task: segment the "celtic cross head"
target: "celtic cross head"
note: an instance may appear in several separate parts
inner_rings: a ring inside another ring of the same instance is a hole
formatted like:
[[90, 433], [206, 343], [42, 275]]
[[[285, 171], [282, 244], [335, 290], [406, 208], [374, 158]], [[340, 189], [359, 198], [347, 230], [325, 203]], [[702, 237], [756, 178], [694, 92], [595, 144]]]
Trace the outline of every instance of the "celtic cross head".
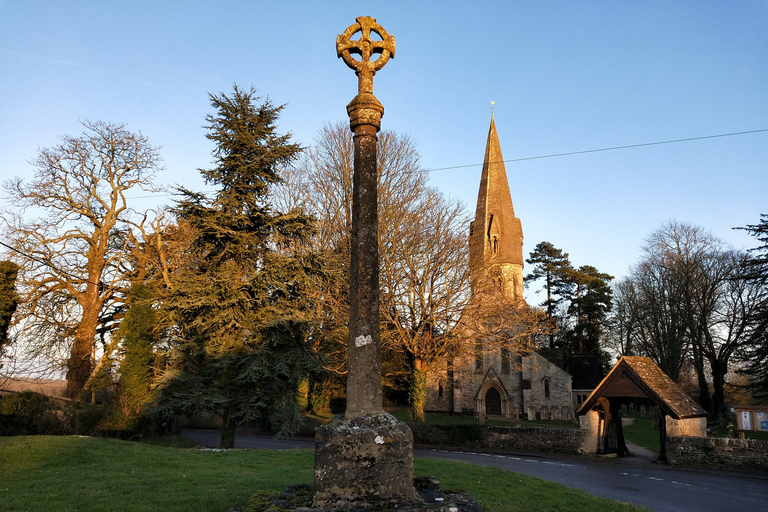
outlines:
[[[337, 57], [341, 57], [350, 68], [354, 69], [358, 78], [358, 94], [373, 93], [372, 79], [374, 74], [386, 64], [390, 58], [394, 58], [395, 50], [395, 38], [389, 34], [376, 22], [375, 18], [365, 16], [356, 18], [356, 23], [348, 27], [336, 40]], [[356, 40], [351, 39], [357, 32], [361, 32], [360, 38]], [[360, 60], [355, 59], [351, 54], [360, 55]], [[371, 61], [372, 55], [378, 55], [375, 61]], [[377, 39], [372, 38], [371, 33], [378, 35]]]

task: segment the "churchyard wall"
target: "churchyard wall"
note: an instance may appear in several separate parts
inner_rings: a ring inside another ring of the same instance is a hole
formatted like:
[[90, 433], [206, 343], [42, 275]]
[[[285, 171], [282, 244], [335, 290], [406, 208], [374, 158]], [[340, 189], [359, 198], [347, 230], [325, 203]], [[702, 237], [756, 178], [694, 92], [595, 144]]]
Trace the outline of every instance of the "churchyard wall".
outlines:
[[503, 427], [479, 425], [444, 425], [410, 424], [414, 437], [414, 443], [442, 446], [522, 452], [538, 452], [572, 454], [579, 454], [583, 443], [584, 432], [577, 429], [560, 429], [529, 427]]
[[712, 467], [725, 467], [733, 469], [742, 469], [768, 471], [768, 441], [749, 439], [723, 438], [710, 438], [679, 436], [667, 436], [667, 458], [670, 464], [681, 465], [692, 465]]

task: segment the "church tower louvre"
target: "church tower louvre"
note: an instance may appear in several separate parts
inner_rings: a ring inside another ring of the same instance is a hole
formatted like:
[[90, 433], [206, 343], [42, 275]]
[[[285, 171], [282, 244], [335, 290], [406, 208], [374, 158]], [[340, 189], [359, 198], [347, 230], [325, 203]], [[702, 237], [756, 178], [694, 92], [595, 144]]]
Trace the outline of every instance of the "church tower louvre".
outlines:
[[481, 296], [501, 293], [510, 304], [520, 304], [523, 300], [523, 234], [520, 219], [515, 216], [509, 185], [494, 119], [492, 115], [485, 152], [475, 217], [471, 223], [469, 240], [470, 250], [470, 271], [472, 282], [472, 294], [476, 301]]

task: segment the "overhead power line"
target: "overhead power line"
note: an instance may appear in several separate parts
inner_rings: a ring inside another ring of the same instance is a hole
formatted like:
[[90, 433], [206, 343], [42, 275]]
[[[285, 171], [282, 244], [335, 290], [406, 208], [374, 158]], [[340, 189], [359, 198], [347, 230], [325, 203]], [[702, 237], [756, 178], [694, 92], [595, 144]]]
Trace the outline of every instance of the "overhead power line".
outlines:
[[[608, 151], [667, 144], [708, 139], [718, 138], [757, 133], [768, 132], [768, 129], [755, 130], [704, 136], [644, 143], [618, 146], [561, 153], [543, 155], [503, 160], [503, 163], [508, 163], [547, 158], [567, 156]], [[429, 172], [458, 169], [462, 168], [475, 167], [484, 165], [481, 163], [463, 165], [438, 168], [431, 168], [426, 170]]]
[[57, 267], [51, 264], [13, 247], [5, 243], [0, 242], [0, 246], [1, 245], [23, 256], [24, 257], [48, 267], [75, 280], [80, 281], [98, 286], [98, 283], [93, 283], [92, 281], [88, 280]]
[[[559, 153], [534, 156], [503, 160], [502, 163], [509, 163], [540, 159], [577, 155], [618, 150], [652, 146], [702, 140], [768, 132], [768, 128], [761, 129], [703, 136], [668, 140], [626, 145]], [[477, 163], [443, 167], [437, 168], [427, 168], [420, 171], [425, 173], [483, 166], [483, 162]], [[182, 195], [177, 193], [165, 193], [163, 194], [157, 194], [127, 197], [129, 199], [143, 199], [157, 197], [168, 197]]]

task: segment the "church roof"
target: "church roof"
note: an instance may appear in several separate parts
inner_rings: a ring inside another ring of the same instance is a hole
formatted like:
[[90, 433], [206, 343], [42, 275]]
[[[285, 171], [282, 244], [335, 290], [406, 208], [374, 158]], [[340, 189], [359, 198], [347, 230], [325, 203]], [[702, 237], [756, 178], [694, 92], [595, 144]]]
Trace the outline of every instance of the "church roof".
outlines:
[[674, 382], [648, 357], [628, 356], [622, 356], [616, 364], [582, 405], [576, 414], [581, 415], [585, 414], [593, 408], [601, 397], [644, 398], [650, 398], [659, 406], [664, 413], [675, 419], [681, 419], [705, 416], [706, 412]]

